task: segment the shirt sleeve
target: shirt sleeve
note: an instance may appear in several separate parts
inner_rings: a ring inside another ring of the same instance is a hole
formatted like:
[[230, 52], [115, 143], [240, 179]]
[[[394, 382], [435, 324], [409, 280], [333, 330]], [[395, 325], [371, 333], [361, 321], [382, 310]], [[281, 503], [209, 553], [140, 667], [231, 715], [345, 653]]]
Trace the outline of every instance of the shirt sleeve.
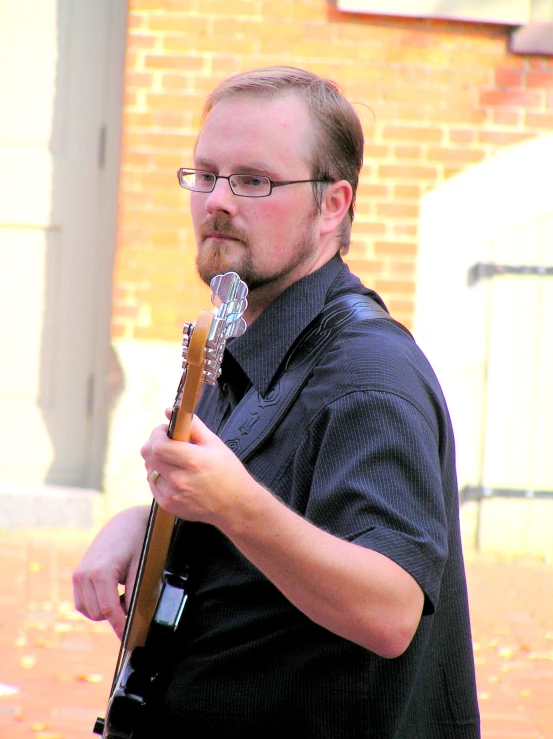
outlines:
[[442, 573], [447, 554], [447, 520], [439, 452], [438, 423], [433, 427], [419, 409], [404, 398], [391, 393], [372, 391], [357, 391], [343, 396], [328, 406], [312, 424], [305, 444], [310, 446], [307, 457], [314, 461], [312, 484], [305, 515], [313, 523], [344, 539], [374, 550], [390, 558], [413, 576], [426, 595], [425, 612], [432, 613], [438, 600]]

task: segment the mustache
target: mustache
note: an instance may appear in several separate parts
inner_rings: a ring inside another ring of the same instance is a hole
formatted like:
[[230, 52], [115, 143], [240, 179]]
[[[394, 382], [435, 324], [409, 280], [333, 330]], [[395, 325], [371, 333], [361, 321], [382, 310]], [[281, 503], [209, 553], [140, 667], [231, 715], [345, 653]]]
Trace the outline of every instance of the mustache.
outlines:
[[217, 215], [204, 222], [198, 229], [198, 233], [202, 241], [214, 234], [219, 234], [222, 236], [238, 240], [246, 245], [249, 245], [249, 235], [244, 231], [235, 227], [230, 218], [226, 216]]

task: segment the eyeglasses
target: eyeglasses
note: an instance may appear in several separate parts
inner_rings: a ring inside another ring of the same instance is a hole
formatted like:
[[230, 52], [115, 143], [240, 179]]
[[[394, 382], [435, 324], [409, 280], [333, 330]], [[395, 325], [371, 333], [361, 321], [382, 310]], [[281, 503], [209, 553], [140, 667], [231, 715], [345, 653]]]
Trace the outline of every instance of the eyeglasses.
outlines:
[[242, 197], [259, 198], [271, 195], [273, 188], [294, 184], [318, 182], [325, 183], [335, 182], [330, 178], [289, 181], [274, 181], [265, 176], [250, 174], [232, 174], [228, 176], [223, 176], [202, 170], [181, 168], [176, 172], [180, 186], [188, 190], [207, 194], [214, 190], [218, 179], [226, 179], [233, 194]]

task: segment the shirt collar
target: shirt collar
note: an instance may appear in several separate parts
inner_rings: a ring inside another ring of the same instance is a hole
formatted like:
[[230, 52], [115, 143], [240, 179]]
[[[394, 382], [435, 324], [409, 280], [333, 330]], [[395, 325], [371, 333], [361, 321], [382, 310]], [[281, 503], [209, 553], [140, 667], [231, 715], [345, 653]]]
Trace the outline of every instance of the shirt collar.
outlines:
[[267, 392], [279, 367], [295, 340], [323, 309], [326, 297], [330, 287], [344, 266], [341, 256], [337, 255], [319, 269], [296, 282], [288, 288], [260, 314], [241, 337], [231, 340], [227, 346], [227, 350], [238, 363], [256, 389], [263, 395]]

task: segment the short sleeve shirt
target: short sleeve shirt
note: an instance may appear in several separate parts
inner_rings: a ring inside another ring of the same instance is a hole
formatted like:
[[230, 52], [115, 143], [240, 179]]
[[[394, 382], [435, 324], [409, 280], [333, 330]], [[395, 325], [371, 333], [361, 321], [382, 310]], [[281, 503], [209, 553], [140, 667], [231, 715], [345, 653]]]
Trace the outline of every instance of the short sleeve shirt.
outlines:
[[[190, 562], [191, 594], [179, 631], [178, 657], [161, 712], [167, 736], [185, 736], [256, 737], [419, 739], [476, 739], [480, 736], [466, 588], [460, 538], [453, 435], [445, 401], [432, 369], [411, 336], [389, 320], [354, 321], [336, 334], [286, 417], [246, 464], [250, 473], [296, 512], [339, 538], [382, 553], [410, 573], [425, 593], [424, 613], [416, 635], [403, 656], [387, 660], [311, 622], [215, 528], [202, 524], [183, 524], [181, 534], [183, 556]], [[289, 349], [327, 303], [343, 293], [370, 294], [337, 255], [319, 270], [291, 286], [253, 322], [244, 335], [228, 343], [219, 384], [204, 394], [197, 412], [216, 433], [232, 420], [231, 411], [251, 385], [262, 395], [269, 393]]]

